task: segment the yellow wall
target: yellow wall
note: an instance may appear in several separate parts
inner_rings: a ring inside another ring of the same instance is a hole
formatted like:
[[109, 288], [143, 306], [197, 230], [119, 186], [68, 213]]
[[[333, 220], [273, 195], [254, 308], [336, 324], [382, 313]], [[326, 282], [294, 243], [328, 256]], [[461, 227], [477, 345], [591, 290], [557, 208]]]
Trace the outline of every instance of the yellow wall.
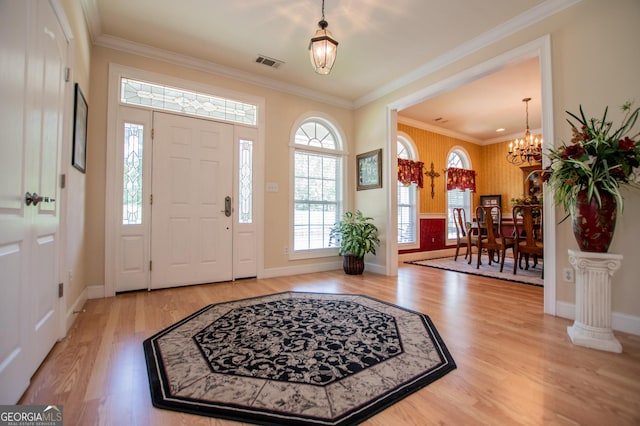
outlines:
[[446, 214], [446, 182], [444, 170], [447, 165], [447, 156], [454, 147], [462, 147], [470, 157], [471, 168], [477, 172], [476, 180], [477, 190], [473, 195], [473, 206], [479, 205], [479, 195], [502, 195], [502, 213], [509, 214], [512, 208], [511, 199], [520, 198], [524, 195], [524, 179], [526, 175], [521, 168], [510, 163], [505, 159], [508, 151], [508, 142], [503, 142], [486, 145], [479, 145], [419, 128], [406, 124], [400, 123], [397, 130], [408, 134], [416, 145], [418, 152], [418, 160], [425, 163], [425, 172], [429, 172], [432, 160], [434, 164], [434, 170], [441, 175], [434, 179], [434, 198], [431, 197], [431, 178], [425, 175], [424, 186], [420, 193], [420, 213], [431, 214]]
[[474, 200], [477, 204], [479, 200], [479, 195], [497, 194], [502, 196], [502, 211], [505, 215], [511, 213], [513, 205], [510, 201], [514, 198], [521, 198], [525, 195], [524, 192], [525, 178], [528, 173], [524, 172], [521, 168], [510, 163], [506, 159], [509, 142], [503, 142], [481, 146], [481, 171], [477, 177], [478, 191]]

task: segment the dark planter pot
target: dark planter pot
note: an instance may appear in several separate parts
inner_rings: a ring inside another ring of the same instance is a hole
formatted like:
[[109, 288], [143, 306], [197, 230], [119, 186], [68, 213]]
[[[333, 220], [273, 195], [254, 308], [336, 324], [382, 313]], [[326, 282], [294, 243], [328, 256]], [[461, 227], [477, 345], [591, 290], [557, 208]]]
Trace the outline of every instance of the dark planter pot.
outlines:
[[343, 254], [343, 268], [345, 273], [351, 275], [359, 275], [363, 273], [365, 265], [364, 258], [358, 258], [351, 254]]
[[574, 215], [572, 218], [573, 231], [575, 238], [581, 251], [607, 253], [614, 234], [617, 214], [617, 207], [616, 198], [612, 195], [604, 191], [600, 191], [601, 202], [602, 206], [599, 208], [596, 198], [592, 196], [591, 200], [587, 200], [587, 191], [579, 192]]

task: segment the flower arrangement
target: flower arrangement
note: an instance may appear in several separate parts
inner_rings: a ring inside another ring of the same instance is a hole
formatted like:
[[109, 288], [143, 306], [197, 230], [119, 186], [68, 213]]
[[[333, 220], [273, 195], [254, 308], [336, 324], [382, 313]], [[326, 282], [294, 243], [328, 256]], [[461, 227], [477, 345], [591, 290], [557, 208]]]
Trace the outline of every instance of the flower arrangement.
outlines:
[[602, 119], [586, 119], [581, 105], [579, 115], [566, 111], [575, 122], [567, 119], [572, 128], [573, 136], [569, 145], [564, 144], [557, 149], [549, 149], [547, 155], [551, 164], [544, 170], [543, 179], [555, 191], [554, 200], [557, 205], [561, 205], [568, 214], [573, 216], [578, 195], [587, 190], [587, 201], [594, 197], [601, 208], [601, 191], [614, 195], [620, 213], [623, 209], [623, 198], [620, 193], [621, 186], [628, 185], [640, 188], [640, 132], [629, 136], [640, 114], [640, 108], [632, 109], [632, 102], [626, 102], [621, 109], [626, 113], [619, 128], [613, 130], [613, 123], [607, 121], [608, 106], [604, 112]]
[[542, 198], [539, 199], [537, 196], [533, 195], [525, 196], [524, 195], [520, 198], [513, 198], [512, 197], [511, 202], [513, 206], [526, 205], [533, 205], [542, 204]]
[[[530, 195], [528, 196], [523, 196], [520, 198], [511, 198], [511, 202], [514, 207], [516, 206], [531, 205], [542, 206], [543, 202], [542, 203], [543, 199], [538, 197], [534, 195]], [[541, 207], [536, 207], [532, 209], [532, 216], [535, 218], [541, 215]]]

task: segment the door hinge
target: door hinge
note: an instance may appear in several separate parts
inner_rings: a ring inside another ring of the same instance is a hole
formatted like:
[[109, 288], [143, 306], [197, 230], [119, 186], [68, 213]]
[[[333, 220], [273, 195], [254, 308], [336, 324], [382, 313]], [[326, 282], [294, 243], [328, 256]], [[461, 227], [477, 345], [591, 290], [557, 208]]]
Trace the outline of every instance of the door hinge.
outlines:
[[154, 139], [155, 135], [155, 130], [156, 129], [152, 128], [151, 135], [152, 140]]
[[65, 174], [61, 174], [60, 177], [60, 188], [63, 189], [66, 187], [66, 176]]
[[63, 283], [59, 283], [58, 286], [58, 297], [61, 298], [63, 297], [64, 293], [64, 287]]
[[152, 271], [152, 261], [150, 261], [149, 264], [149, 270]]
[[64, 78], [65, 82], [69, 82], [70, 81], [70, 77], [71, 71], [70, 67], [66, 67], [65, 70]]
[[153, 202], [153, 194], [151, 194], [150, 197], [150, 203], [152, 206]]

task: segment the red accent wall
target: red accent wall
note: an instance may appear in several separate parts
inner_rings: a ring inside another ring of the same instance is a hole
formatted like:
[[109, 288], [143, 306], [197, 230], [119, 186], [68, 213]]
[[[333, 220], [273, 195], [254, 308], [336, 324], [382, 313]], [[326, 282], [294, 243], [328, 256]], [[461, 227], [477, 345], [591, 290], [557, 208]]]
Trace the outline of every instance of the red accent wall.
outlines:
[[400, 250], [399, 253], [402, 254], [443, 249], [447, 248], [446, 243], [446, 228], [447, 224], [445, 218], [432, 219], [428, 218], [426, 219], [420, 219], [420, 249]]

